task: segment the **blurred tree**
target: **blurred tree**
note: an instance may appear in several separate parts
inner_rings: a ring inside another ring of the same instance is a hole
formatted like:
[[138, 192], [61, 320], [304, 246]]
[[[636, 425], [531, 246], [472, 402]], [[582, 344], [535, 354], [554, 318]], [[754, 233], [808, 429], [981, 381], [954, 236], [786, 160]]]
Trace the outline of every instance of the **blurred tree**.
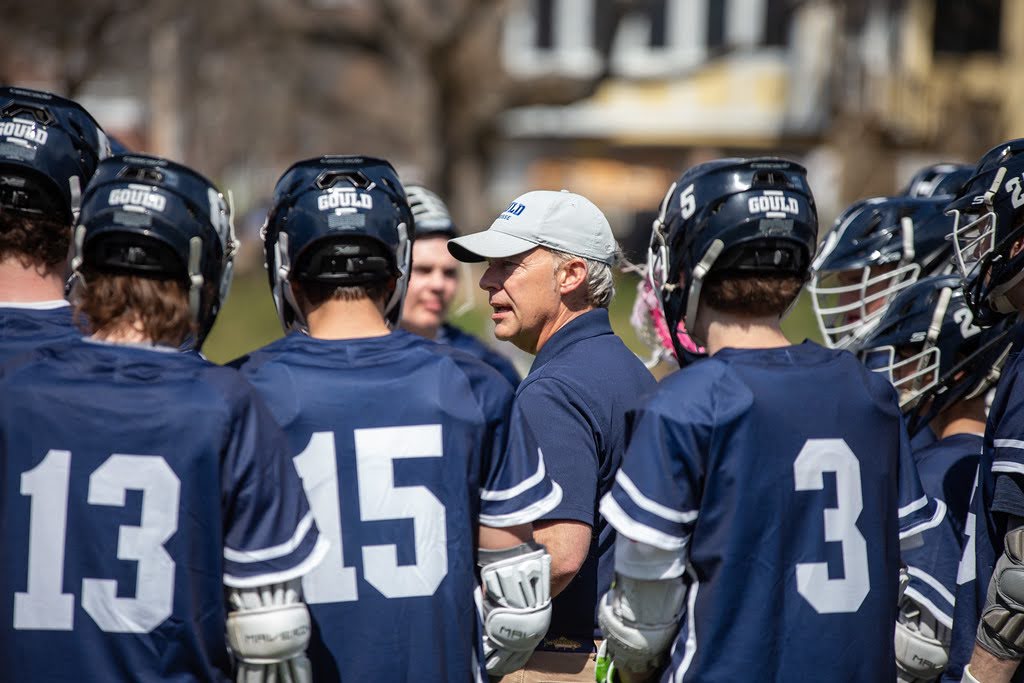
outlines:
[[494, 207], [480, 207], [501, 113], [515, 107], [534, 104], [565, 104], [590, 96], [608, 75], [612, 41], [622, 16], [651, 0], [604, 0], [594, 39], [604, 67], [587, 76], [514, 77], [504, 69], [500, 48], [503, 19], [519, 0], [221, 0], [152, 0], [143, 4], [126, 0], [40, 0], [8, 6], [0, 32], [0, 79], [56, 84], [56, 89], [74, 98], [91, 82], [112, 77], [148, 88], [133, 94], [147, 104], [149, 151], [181, 159], [222, 180], [254, 184], [268, 195], [274, 179], [292, 160], [324, 153], [364, 153], [385, 156], [448, 196], [457, 215], [469, 220], [483, 219]]
[[121, 0], [34, 0], [30, 2], [5, 3], [0, 31], [0, 79], [7, 83], [26, 73], [33, 79], [38, 78], [55, 81], [61, 93], [73, 97], [80, 94], [81, 89], [99, 70], [116, 62], [125, 55], [118, 53], [119, 36], [126, 35], [144, 25], [144, 14], [136, 11], [138, 3]]
[[[276, 36], [290, 47], [293, 57], [276, 65], [291, 70], [291, 77], [283, 74], [273, 82], [290, 90], [287, 96], [304, 118], [300, 139], [292, 141], [290, 154], [318, 153], [333, 144], [339, 149], [375, 151], [399, 162], [449, 198], [457, 215], [470, 220], [482, 219], [494, 210], [478, 205], [485, 194], [486, 173], [501, 114], [511, 108], [533, 104], [565, 104], [590, 96], [610, 72], [609, 57], [615, 32], [623, 16], [648, 0], [609, 0], [595, 37], [604, 68], [586, 77], [517, 78], [505, 71], [500, 51], [502, 22], [516, 0], [375, 0], [263, 0], [258, 4], [263, 16], [259, 23], [275, 27]], [[262, 55], [280, 53], [275, 49]]]

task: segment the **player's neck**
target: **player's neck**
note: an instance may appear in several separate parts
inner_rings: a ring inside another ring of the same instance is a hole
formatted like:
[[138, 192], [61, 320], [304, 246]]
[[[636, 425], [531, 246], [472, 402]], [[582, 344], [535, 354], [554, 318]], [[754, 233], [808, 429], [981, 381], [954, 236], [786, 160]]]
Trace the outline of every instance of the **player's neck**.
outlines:
[[317, 339], [334, 340], [354, 339], [384, 336], [390, 333], [379, 305], [368, 298], [354, 300], [329, 300], [306, 313], [307, 326], [310, 336]]
[[737, 315], [713, 310], [702, 307], [695, 328], [699, 335], [704, 341], [708, 354], [713, 355], [723, 348], [756, 349], [761, 348], [774, 348], [791, 345], [781, 330], [778, 316], [757, 317]]
[[60, 300], [64, 298], [64, 282], [59, 271], [53, 270], [46, 271], [37, 267], [26, 267], [16, 258], [10, 257], [0, 261], [0, 301], [6, 302], [25, 303]]
[[931, 421], [930, 426], [937, 437], [941, 439], [960, 434], [985, 434], [985, 423], [984, 394], [969, 401], [963, 401], [955, 404], [937, 416]]
[[143, 328], [141, 321], [136, 318], [130, 322], [126, 322], [115, 325], [108, 326], [93, 333], [92, 338], [109, 343], [122, 344], [149, 344], [153, 342], [146, 334]]

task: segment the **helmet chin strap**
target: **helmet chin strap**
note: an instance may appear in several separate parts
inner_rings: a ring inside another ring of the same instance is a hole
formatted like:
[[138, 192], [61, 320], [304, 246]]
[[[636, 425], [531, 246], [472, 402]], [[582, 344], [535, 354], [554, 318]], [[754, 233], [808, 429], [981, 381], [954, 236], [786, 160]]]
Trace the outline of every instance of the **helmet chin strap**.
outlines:
[[914, 226], [913, 221], [909, 216], [905, 216], [901, 219], [902, 235], [902, 245], [903, 253], [901, 261], [905, 262], [912, 262], [915, 256], [914, 243]]
[[198, 236], [193, 236], [189, 241], [188, 275], [189, 279], [189, 304], [192, 316], [197, 325], [200, 323], [201, 311], [201, 299], [202, 289], [205, 281], [201, 271], [201, 260], [203, 245], [203, 239]]
[[1024, 278], [1024, 270], [1021, 270], [1008, 281], [993, 288], [988, 297], [989, 304], [997, 312], [1003, 314], [1008, 314], [1016, 312], [1016, 308], [1010, 301], [1008, 297], [1009, 291], [1015, 288]]
[[279, 318], [283, 328], [287, 333], [294, 325], [289, 323], [286, 315], [287, 307], [291, 308], [295, 323], [299, 329], [305, 331], [307, 327], [306, 322], [290, 285], [290, 260], [288, 254], [288, 234], [283, 231], [278, 234], [277, 241], [275, 245], [275, 259], [277, 266], [273, 294]]
[[81, 267], [84, 261], [84, 241], [86, 234], [86, 229], [84, 225], [78, 225], [75, 229], [73, 237], [73, 254], [70, 266], [74, 274], [78, 274]]
[[942, 289], [939, 296], [929, 328], [926, 335], [926, 341], [928, 345], [934, 346], [938, 338], [944, 317], [953, 293], [951, 289], [947, 287]]
[[398, 229], [401, 247], [396, 257], [399, 276], [393, 292], [384, 309], [384, 314], [390, 328], [395, 330], [398, 326], [401, 318], [401, 310], [407, 289], [411, 265], [412, 241], [408, 239], [408, 232], [405, 223], [398, 223]]
[[77, 176], [72, 176], [68, 179], [71, 202], [71, 208], [73, 219], [76, 223], [80, 214], [82, 195], [81, 179]]
[[[703, 282], [707, 274], [724, 249], [724, 241], [717, 239], [712, 242], [702, 258], [694, 268], [691, 274], [690, 279], [686, 310], [684, 317], [684, 325], [692, 338], [695, 328], [695, 323]], [[707, 340], [700, 340], [705, 344]]]

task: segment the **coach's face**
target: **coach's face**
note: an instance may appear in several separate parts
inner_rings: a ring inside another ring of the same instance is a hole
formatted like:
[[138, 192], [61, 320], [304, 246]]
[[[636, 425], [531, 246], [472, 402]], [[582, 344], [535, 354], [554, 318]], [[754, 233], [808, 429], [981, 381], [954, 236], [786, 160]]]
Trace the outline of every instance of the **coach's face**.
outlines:
[[489, 303], [493, 310], [491, 318], [495, 324], [495, 335], [498, 339], [510, 341], [522, 350], [533, 353], [557, 330], [561, 298], [554, 258], [551, 252], [539, 247], [522, 254], [505, 258], [489, 259], [487, 268], [480, 281], [480, 287], [489, 293]]

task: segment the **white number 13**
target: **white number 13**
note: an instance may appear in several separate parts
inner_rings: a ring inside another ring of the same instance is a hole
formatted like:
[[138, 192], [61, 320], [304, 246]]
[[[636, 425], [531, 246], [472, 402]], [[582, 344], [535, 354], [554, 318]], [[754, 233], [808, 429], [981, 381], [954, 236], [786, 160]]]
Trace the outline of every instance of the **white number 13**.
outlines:
[[[113, 454], [90, 475], [87, 501], [90, 505], [124, 507], [126, 490], [142, 491], [140, 526], [121, 525], [118, 534], [117, 559], [137, 562], [137, 577], [134, 598], [117, 598], [117, 582], [109, 579], [83, 578], [82, 583], [82, 607], [104, 632], [145, 633], [155, 628], [173, 613], [175, 563], [162, 545], [177, 531], [180, 480], [161, 456]], [[62, 592], [71, 460], [70, 451], [52, 449], [37, 466], [21, 474], [21, 495], [31, 497], [30, 511], [27, 591], [14, 593], [14, 628], [21, 630], [73, 630], [74, 596]]]
[[827, 562], [801, 563], [796, 564], [797, 590], [819, 614], [856, 612], [870, 591], [866, 541], [855, 525], [863, 507], [863, 500], [859, 461], [843, 439], [811, 439], [806, 442], [794, 462], [795, 489], [799, 491], [820, 490], [824, 488], [823, 472], [835, 473], [837, 504], [835, 508], [826, 508], [823, 513], [825, 542], [841, 542], [844, 578], [829, 578]]

